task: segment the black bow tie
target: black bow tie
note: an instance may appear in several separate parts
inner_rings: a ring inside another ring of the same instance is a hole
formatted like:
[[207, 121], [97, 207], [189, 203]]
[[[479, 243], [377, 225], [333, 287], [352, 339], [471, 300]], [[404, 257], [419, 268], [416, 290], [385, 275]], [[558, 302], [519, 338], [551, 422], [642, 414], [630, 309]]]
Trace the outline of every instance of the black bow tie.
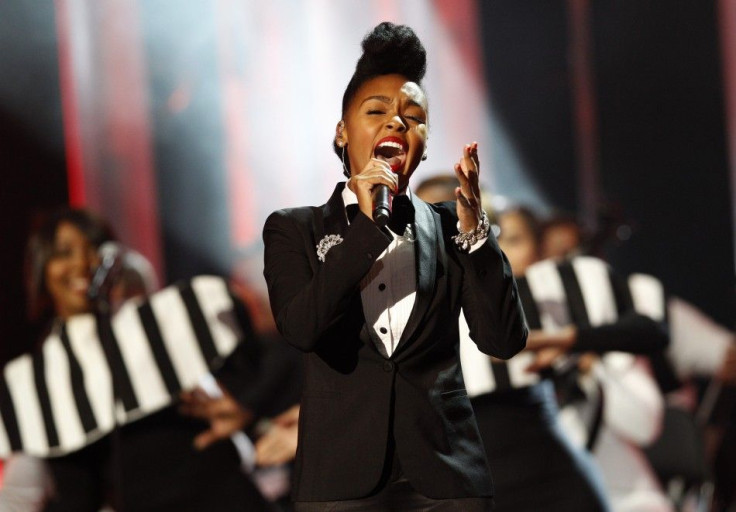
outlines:
[[[387, 226], [393, 233], [400, 235], [404, 234], [407, 225], [413, 224], [414, 220], [414, 208], [408, 196], [404, 195], [400, 195], [393, 198], [392, 207], [392, 213]], [[346, 211], [349, 222], [352, 223], [359, 210], [358, 204], [350, 204], [346, 206]]]
[[404, 195], [400, 195], [393, 198], [392, 207], [392, 213], [387, 225], [388, 228], [394, 233], [398, 235], [404, 235], [407, 225], [413, 224], [414, 220], [414, 208], [408, 196]]

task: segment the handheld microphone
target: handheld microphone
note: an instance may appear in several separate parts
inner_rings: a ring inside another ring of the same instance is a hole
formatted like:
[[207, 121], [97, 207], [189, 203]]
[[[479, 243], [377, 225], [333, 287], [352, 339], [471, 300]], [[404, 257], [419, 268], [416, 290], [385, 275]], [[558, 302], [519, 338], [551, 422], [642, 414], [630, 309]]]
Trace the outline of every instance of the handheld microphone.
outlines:
[[390, 218], [391, 214], [391, 198], [388, 185], [377, 185], [372, 189], [373, 209], [373, 221], [380, 227], [384, 227]]
[[97, 302], [109, 289], [117, 270], [119, 269], [124, 251], [123, 247], [119, 244], [115, 242], [105, 242], [99, 247], [98, 252], [101, 258], [101, 262], [94, 275], [87, 293], [88, 299], [93, 302]]

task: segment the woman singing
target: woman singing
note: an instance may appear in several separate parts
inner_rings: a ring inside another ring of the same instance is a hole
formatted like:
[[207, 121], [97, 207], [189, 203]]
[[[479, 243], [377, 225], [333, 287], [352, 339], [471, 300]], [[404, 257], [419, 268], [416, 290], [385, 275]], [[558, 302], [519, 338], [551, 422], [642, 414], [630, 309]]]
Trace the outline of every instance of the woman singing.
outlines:
[[[426, 67], [426, 53], [412, 29], [383, 22], [365, 37], [362, 54], [342, 99], [342, 118], [337, 124], [334, 145], [349, 180], [338, 185], [326, 205], [277, 211], [269, 217], [264, 228], [265, 272], [273, 312], [279, 329], [288, 342], [305, 352], [305, 384], [301, 407], [294, 493], [297, 511], [341, 510], [490, 510], [493, 491], [488, 466], [461, 373], [458, 355], [458, 314], [464, 309], [473, 338], [483, 352], [506, 360], [524, 347], [527, 331], [511, 269], [495, 241], [479, 200], [477, 144], [467, 144], [454, 168], [461, 185], [456, 191], [457, 201], [431, 205], [412, 196], [407, 185], [426, 151], [429, 108], [421, 83]], [[393, 199], [391, 219], [384, 228], [374, 221], [374, 193], [387, 186]]]

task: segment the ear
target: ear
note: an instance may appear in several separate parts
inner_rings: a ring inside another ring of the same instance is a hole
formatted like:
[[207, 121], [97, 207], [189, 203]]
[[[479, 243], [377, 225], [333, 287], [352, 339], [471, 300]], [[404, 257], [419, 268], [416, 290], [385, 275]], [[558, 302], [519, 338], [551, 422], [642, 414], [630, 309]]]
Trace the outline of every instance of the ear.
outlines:
[[344, 120], [340, 120], [336, 125], [335, 140], [336, 144], [340, 147], [344, 147], [348, 143], [347, 137], [347, 133], [345, 129], [345, 124]]

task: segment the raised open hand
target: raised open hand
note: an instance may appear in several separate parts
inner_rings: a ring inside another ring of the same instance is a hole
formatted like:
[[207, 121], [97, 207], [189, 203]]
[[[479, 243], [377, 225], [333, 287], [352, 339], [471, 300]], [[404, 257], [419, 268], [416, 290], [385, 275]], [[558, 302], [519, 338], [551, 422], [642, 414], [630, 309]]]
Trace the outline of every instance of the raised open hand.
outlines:
[[476, 141], [471, 144], [466, 144], [463, 148], [463, 152], [461, 157], [454, 167], [455, 172], [457, 177], [460, 182], [460, 187], [456, 188], [455, 193], [457, 200], [457, 213], [460, 224], [461, 231], [466, 232], [474, 231], [480, 221], [482, 212], [481, 197], [479, 182], [479, 174], [478, 145]]

